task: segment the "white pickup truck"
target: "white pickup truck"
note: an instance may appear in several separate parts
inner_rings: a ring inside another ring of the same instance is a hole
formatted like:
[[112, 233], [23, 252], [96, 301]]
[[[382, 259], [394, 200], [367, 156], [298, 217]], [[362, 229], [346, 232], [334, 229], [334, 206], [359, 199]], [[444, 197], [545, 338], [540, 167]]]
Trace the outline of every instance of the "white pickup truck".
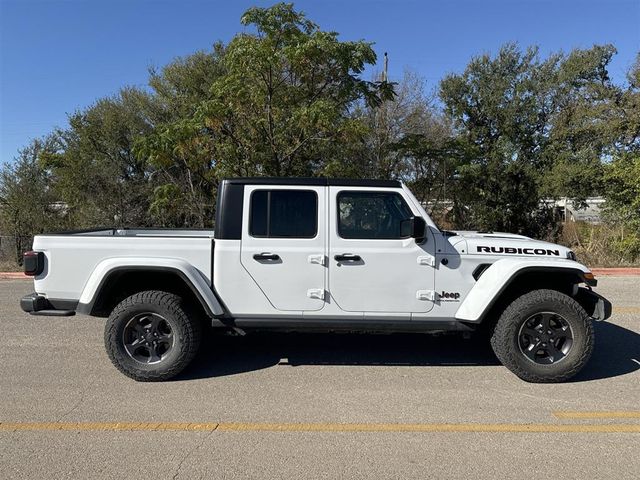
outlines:
[[608, 319], [612, 305], [590, 289], [597, 284], [592, 273], [565, 247], [511, 234], [440, 231], [408, 188], [398, 181], [272, 178], [224, 179], [219, 186], [215, 231], [102, 229], [35, 236], [32, 251], [25, 253], [25, 273], [34, 276], [36, 292], [21, 299], [22, 309], [34, 315], [71, 315], [76, 312], [106, 318], [105, 345], [113, 364], [126, 375], [140, 381], [164, 380], [179, 374], [196, 355], [204, 326], [220, 326], [241, 333], [253, 329], [400, 332], [487, 331], [498, 359], [524, 381], [555, 382], [569, 379], [587, 363], [593, 348], [592, 320]]

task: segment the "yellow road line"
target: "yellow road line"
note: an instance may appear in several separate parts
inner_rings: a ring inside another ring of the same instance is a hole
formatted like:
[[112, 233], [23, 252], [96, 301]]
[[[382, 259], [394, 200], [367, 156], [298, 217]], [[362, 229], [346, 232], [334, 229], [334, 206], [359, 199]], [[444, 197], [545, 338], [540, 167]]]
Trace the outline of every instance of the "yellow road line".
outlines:
[[553, 415], [558, 418], [563, 419], [593, 419], [622, 418], [640, 418], [640, 411], [590, 411], [592, 412], [584, 411], [554, 411]]
[[282, 424], [276, 423], [220, 423], [217, 430], [226, 431], [251, 431], [322, 432], [477, 432], [481, 433], [504, 432], [531, 432], [546, 433], [567, 432], [590, 433], [640, 433], [640, 425], [619, 424], [615, 425], [574, 425], [542, 424], [494, 424], [472, 423], [444, 423], [422, 424], [343, 424], [321, 423], [286, 423]]
[[546, 424], [472, 423], [434, 423], [412, 424], [376, 423], [171, 423], [161, 422], [155, 423], [113, 422], [1, 422], [0, 431], [8, 432], [29, 431], [171, 431], [209, 432], [214, 431], [256, 432], [260, 431], [279, 432], [445, 432], [466, 432], [489, 433], [500, 432], [521, 433], [640, 433], [640, 424], [615, 424], [605, 425], [583, 424]]

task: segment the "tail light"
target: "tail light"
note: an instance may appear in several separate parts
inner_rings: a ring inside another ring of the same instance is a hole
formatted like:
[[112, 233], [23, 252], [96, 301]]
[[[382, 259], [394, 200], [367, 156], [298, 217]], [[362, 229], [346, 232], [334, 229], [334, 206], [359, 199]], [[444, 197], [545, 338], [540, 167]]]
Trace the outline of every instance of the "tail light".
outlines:
[[24, 253], [23, 258], [24, 274], [30, 276], [34, 276], [38, 275], [42, 273], [44, 269], [45, 260], [45, 256], [43, 252], [29, 251]]

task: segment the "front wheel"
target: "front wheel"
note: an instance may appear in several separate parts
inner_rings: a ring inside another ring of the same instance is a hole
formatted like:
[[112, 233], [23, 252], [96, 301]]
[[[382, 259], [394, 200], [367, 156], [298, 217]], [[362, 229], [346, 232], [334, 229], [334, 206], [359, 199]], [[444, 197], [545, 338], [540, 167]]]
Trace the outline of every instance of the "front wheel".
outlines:
[[594, 337], [591, 319], [581, 305], [572, 298], [558, 291], [542, 289], [527, 293], [517, 298], [504, 310], [495, 327], [491, 339], [491, 345], [498, 359], [510, 370], [522, 379], [529, 382], [548, 383], [566, 381], [579, 372], [588, 361], [593, 351]]
[[114, 308], [105, 326], [105, 346], [112, 363], [124, 374], [138, 381], [160, 381], [169, 379], [180, 373], [191, 361], [195, 356], [201, 341], [202, 331], [200, 319], [192, 317], [185, 311], [180, 297], [170, 293], [158, 291], [143, 291], [128, 297]]

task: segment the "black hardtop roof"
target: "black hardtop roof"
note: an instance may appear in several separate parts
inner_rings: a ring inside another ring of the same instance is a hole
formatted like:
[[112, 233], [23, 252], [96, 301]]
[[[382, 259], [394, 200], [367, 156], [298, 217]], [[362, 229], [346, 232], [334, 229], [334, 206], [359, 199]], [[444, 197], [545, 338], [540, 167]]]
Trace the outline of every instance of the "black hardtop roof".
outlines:
[[378, 187], [397, 188], [401, 187], [401, 182], [394, 180], [354, 179], [317, 177], [240, 177], [236, 178], [227, 178], [222, 180], [231, 184], [254, 185], [298, 185], [321, 186], [343, 186], [366, 187]]

